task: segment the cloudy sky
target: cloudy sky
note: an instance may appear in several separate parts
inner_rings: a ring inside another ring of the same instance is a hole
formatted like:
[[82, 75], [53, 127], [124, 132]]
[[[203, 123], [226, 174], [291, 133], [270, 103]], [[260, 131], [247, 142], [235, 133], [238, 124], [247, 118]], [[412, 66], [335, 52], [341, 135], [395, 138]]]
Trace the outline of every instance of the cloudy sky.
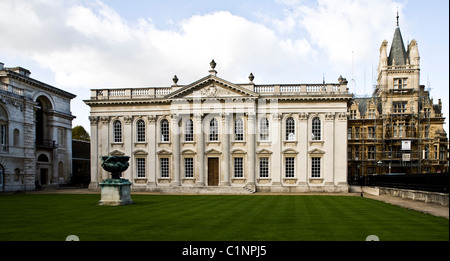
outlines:
[[218, 76], [234, 83], [246, 83], [251, 72], [255, 75], [255, 84], [286, 83], [311, 83], [334, 82], [341, 75], [349, 80], [350, 91], [358, 95], [371, 95], [375, 83], [380, 45], [384, 39], [391, 43], [396, 25], [397, 9], [400, 17], [400, 27], [406, 45], [412, 39], [417, 39], [421, 61], [421, 83], [431, 88], [431, 94], [436, 104], [439, 97], [443, 103], [448, 133], [449, 75], [449, 2], [439, 0], [262, 0], [163, 0], [97, 0], [0, 0], [0, 61], [7, 67], [20, 66], [31, 70], [31, 77], [75, 94], [77, 98], [72, 101], [72, 113], [77, 117], [72, 125], [82, 125], [89, 131], [89, 107], [82, 102], [90, 96], [90, 89], [127, 87], [168, 86], [172, 84], [172, 78], [176, 74], [182, 86], [208, 75], [209, 62], [214, 59], [217, 63]]

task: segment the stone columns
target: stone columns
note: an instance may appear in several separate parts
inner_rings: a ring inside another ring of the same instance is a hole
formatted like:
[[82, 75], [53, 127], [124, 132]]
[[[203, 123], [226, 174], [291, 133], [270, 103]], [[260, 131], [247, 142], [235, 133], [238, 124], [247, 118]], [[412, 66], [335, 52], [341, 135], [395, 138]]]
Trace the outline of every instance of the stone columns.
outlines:
[[99, 173], [98, 171], [99, 161], [98, 163], [99, 157], [98, 150], [99, 146], [98, 139], [98, 125], [99, 117], [93, 116], [89, 116], [90, 123], [91, 129], [90, 150], [91, 155], [90, 156], [91, 182], [90, 180], [89, 189], [97, 189], [98, 183], [98, 177]]
[[156, 169], [157, 159], [156, 154], [157, 140], [156, 121], [156, 117], [155, 115], [152, 115], [148, 116], [148, 123], [149, 121], [148, 128], [148, 152], [149, 162], [147, 165], [149, 169], [149, 178], [147, 182], [147, 187], [151, 186], [152, 187], [156, 186], [156, 175], [157, 167]]
[[322, 162], [323, 169], [322, 174], [324, 178], [324, 185], [330, 185], [330, 186], [334, 185], [335, 175], [334, 161], [335, 153], [335, 126], [334, 122], [335, 114], [333, 113], [326, 113], [325, 116], [323, 135], [325, 136], [323, 138], [324, 142], [324, 151], [332, 153], [325, 153], [323, 157]]
[[223, 143], [223, 153], [222, 151], [223, 159], [222, 165], [223, 173], [223, 180], [221, 185], [226, 186], [230, 186], [230, 166], [232, 166], [230, 162], [230, 115], [229, 113], [225, 113], [223, 114], [222, 115], [222, 120], [224, 128], [223, 129], [222, 141]]
[[197, 181], [196, 184], [198, 186], [205, 186], [204, 177], [205, 164], [204, 158], [205, 160], [204, 138], [204, 134], [202, 126], [202, 115], [200, 114], [194, 114], [194, 127], [195, 139], [197, 143], [197, 158], [198, 156], [196, 167], [198, 175]]
[[172, 144], [173, 166], [173, 178], [171, 184], [173, 186], [180, 186], [180, 153], [181, 155], [180, 148], [180, 129], [179, 125], [180, 117], [177, 115], [172, 115], [171, 122], [171, 138]]
[[249, 170], [248, 174], [247, 185], [254, 186], [255, 186], [255, 165], [256, 157], [255, 159], [256, 153], [256, 144], [255, 140], [257, 131], [256, 130], [256, 116], [254, 112], [250, 112], [249, 114], [248, 112], [248, 123], [249, 127], [248, 138], [248, 164]]
[[280, 113], [275, 113], [270, 116], [272, 120], [269, 126], [271, 133], [269, 136], [273, 145], [272, 144], [273, 152], [273, 158], [272, 162], [274, 171], [272, 177], [272, 185], [280, 186], [282, 181], [283, 171], [282, 166], [284, 165], [283, 161], [282, 148], [282, 141], [283, 137], [281, 120], [282, 116]]
[[133, 138], [134, 131], [133, 130], [133, 116], [124, 116], [123, 136], [124, 152], [126, 156], [130, 156], [129, 167], [129, 168], [122, 173], [122, 177], [131, 181], [133, 181], [133, 179], [132, 175], [134, 167], [133, 167], [135, 163], [135, 159], [132, 155]]

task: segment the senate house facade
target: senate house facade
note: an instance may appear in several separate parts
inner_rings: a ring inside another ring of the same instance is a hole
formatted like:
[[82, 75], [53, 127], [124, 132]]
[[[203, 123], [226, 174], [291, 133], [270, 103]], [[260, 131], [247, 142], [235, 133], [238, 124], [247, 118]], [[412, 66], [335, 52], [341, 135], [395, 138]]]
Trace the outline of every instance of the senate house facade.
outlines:
[[217, 76], [214, 59], [210, 64], [211, 68], [206, 76], [187, 85], [178, 85], [177, 75], [173, 79], [173, 84], [166, 87], [107, 89], [92, 90], [90, 99], [84, 102], [91, 107], [91, 179], [90, 188], [97, 189], [102, 180], [109, 178], [109, 174], [101, 168], [100, 155], [130, 155], [129, 168], [121, 175], [132, 182], [132, 189], [138, 191], [214, 193], [215, 192], [250, 193], [255, 191], [268, 192], [347, 192], [347, 105], [352, 96], [348, 93], [347, 80], [341, 77], [334, 83], [306, 84], [276, 84], [258, 85], [253, 83], [254, 76], [250, 74], [248, 83], [238, 84], [230, 82]]

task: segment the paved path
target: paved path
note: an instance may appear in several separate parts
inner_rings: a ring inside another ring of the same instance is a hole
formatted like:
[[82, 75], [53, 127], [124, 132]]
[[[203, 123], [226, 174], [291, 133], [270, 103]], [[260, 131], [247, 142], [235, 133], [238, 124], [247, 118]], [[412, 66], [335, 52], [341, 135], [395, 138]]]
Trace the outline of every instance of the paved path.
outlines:
[[429, 214], [442, 217], [449, 219], [449, 206], [444, 206], [432, 203], [427, 203], [420, 201], [410, 199], [406, 199], [398, 197], [394, 197], [389, 195], [372, 195], [365, 193], [364, 196], [365, 197], [386, 202], [390, 204], [397, 205], [406, 208]]
[[[436, 204], [432, 203], [425, 203], [425, 202], [408, 199], [404, 199], [399, 197], [395, 197], [388, 195], [371, 195], [365, 192], [364, 197], [382, 201], [395, 205], [425, 213], [446, 218], [449, 219], [449, 207]], [[69, 194], [100, 194], [100, 191], [93, 191], [86, 188], [58, 188], [58, 189], [35, 191], [27, 191], [26, 193], [51, 193], [62, 194], [60, 193]], [[347, 195], [360, 196], [360, 193], [345, 193], [341, 194], [331, 193], [255, 193], [255, 195], [277, 195], [281, 194], [306, 195], [310, 195], [314, 194], [321, 195]], [[161, 193], [149, 192], [132, 192], [132, 194], [159, 194]]]

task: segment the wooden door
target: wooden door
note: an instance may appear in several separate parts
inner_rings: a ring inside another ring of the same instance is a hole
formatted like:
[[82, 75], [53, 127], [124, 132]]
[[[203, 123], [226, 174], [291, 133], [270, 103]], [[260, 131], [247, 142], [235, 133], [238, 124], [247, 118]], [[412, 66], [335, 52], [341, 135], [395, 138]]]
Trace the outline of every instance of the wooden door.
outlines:
[[218, 186], [219, 180], [219, 158], [208, 158], [208, 186]]

